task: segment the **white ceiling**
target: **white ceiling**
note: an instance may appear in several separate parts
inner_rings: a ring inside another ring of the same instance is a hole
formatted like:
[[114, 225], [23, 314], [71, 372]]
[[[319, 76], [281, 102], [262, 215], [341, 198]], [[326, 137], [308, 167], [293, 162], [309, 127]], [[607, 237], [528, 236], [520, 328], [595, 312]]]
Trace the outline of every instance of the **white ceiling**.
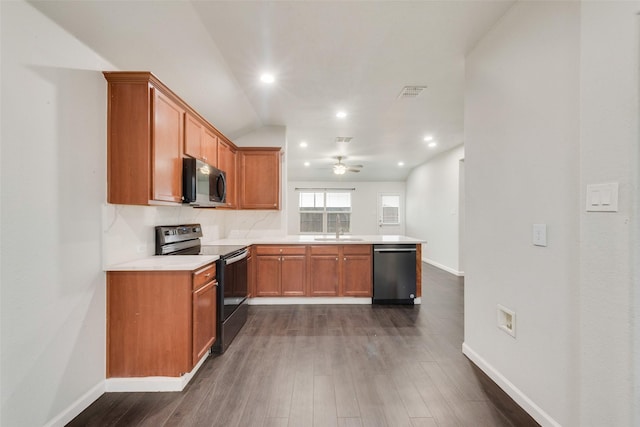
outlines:
[[[404, 180], [411, 169], [438, 153], [463, 143], [464, 57], [511, 5], [513, 1], [477, 1], [356, 2], [324, 1], [103, 1], [55, 1], [30, 2], [37, 8], [108, 60], [119, 70], [150, 70], [232, 140], [263, 125], [284, 125], [287, 129], [288, 180], [328, 181], [332, 180], [363, 181]], [[365, 165], [360, 173], [337, 176], [331, 172], [332, 156], [346, 155], [346, 163]], [[423, 85], [428, 87], [418, 98], [400, 100], [399, 95], [404, 85]], [[259, 82], [259, 74], [268, 70], [275, 74], [277, 81], [269, 86]], [[439, 145], [430, 150], [422, 138], [432, 134]], [[335, 144], [338, 136], [354, 137], [349, 144]], [[349, 113], [344, 120], [334, 115], [339, 108]], [[303, 140], [309, 144], [304, 150], [298, 146]], [[405, 167], [396, 166], [402, 160]]]

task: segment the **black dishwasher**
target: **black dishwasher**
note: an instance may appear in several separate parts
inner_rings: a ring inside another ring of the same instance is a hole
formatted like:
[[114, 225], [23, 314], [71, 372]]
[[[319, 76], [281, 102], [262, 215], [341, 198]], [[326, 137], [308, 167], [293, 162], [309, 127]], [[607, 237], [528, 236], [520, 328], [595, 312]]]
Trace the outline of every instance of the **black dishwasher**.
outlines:
[[373, 296], [372, 303], [377, 304], [414, 304], [414, 300], [416, 292], [416, 244], [380, 244], [373, 246]]

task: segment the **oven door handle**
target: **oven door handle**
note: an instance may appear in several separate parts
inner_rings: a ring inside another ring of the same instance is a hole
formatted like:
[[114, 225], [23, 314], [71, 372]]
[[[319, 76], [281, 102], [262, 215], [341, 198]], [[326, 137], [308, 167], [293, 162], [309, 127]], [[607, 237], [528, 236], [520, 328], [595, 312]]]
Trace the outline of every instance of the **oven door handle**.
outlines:
[[239, 261], [246, 258], [248, 255], [248, 250], [246, 250], [244, 251], [238, 255], [225, 260], [224, 260], [226, 265], [229, 265]]

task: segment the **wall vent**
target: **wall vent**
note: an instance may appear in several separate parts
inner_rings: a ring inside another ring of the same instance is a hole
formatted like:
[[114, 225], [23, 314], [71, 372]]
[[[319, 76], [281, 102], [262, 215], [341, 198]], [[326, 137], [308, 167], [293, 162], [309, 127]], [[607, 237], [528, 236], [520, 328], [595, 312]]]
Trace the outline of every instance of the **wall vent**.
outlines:
[[336, 136], [335, 141], [337, 143], [348, 143], [352, 141], [353, 137], [339, 137], [341, 136], [337, 137]]
[[415, 98], [421, 95], [423, 91], [428, 87], [426, 86], [417, 86], [413, 85], [413, 86], [404, 86], [399, 96], [399, 98]]

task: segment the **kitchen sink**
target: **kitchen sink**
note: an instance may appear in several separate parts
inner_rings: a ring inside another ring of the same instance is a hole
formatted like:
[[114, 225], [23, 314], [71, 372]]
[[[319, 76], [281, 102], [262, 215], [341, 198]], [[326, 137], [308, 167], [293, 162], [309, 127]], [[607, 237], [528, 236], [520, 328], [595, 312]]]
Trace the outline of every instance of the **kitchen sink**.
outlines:
[[360, 241], [364, 240], [362, 238], [348, 237], [339, 237], [339, 238], [327, 236], [328, 237], [315, 237], [314, 240], [317, 241], [330, 241], [334, 242], [343, 241]]

